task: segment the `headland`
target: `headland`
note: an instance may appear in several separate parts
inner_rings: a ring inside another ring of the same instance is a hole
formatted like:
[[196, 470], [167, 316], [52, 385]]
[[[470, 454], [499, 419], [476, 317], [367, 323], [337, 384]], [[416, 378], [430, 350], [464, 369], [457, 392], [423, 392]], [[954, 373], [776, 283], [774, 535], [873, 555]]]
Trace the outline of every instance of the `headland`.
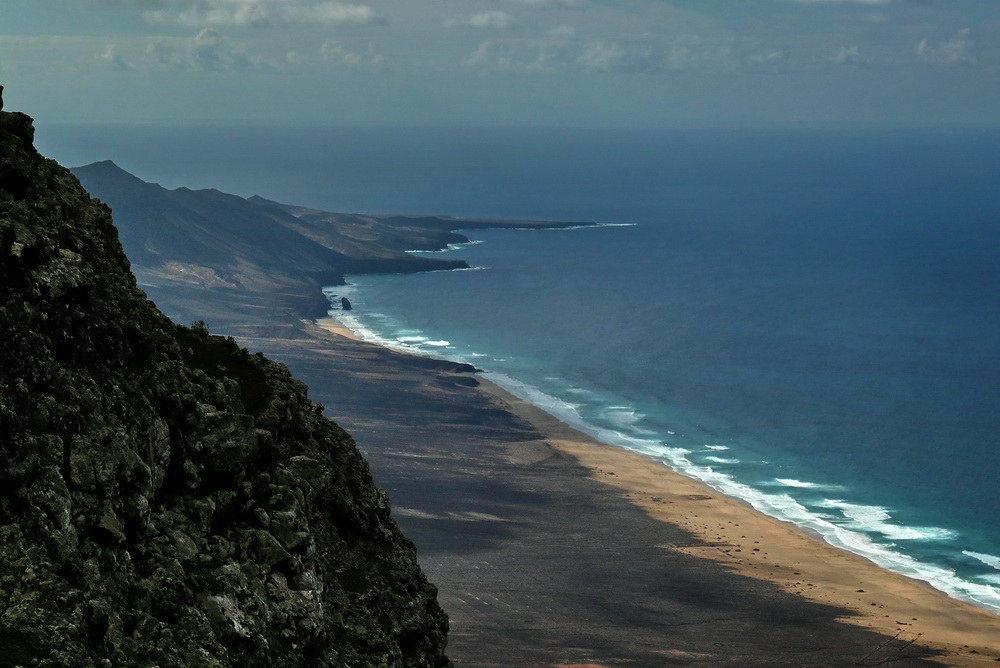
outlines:
[[[390, 494], [394, 517], [417, 546], [420, 564], [438, 588], [438, 598], [451, 620], [448, 653], [458, 666], [803, 665], [996, 665], [1000, 655], [1000, 618], [838, 549], [670, 470], [661, 463], [602, 444], [502, 390], [468, 365], [403, 354], [358, 339], [322, 313], [319, 287], [354, 271], [413, 271], [448, 268], [402, 254], [403, 249], [440, 247], [459, 240], [449, 235], [467, 226], [513, 226], [518, 224], [419, 217], [374, 217], [317, 212], [260, 200], [235, 202], [214, 191], [170, 191], [172, 204], [203, 214], [228, 201], [248, 219], [265, 216], [257, 227], [231, 231], [245, 246], [206, 237], [189, 247], [174, 244], [166, 255], [143, 257], [156, 226], [139, 227], [130, 210], [148, 213], [153, 197], [112, 200], [122, 176], [106, 165], [82, 180], [93, 193], [111, 204], [141, 287], [175, 320], [205, 320], [212, 329], [289, 366], [331, 418], [354, 435], [379, 484]], [[279, 257], [277, 242], [290, 244], [280, 267], [259, 252], [265, 240], [271, 258]], [[283, 228], [284, 241], [271, 236], [275, 222]], [[144, 242], [133, 256], [127, 241]]]

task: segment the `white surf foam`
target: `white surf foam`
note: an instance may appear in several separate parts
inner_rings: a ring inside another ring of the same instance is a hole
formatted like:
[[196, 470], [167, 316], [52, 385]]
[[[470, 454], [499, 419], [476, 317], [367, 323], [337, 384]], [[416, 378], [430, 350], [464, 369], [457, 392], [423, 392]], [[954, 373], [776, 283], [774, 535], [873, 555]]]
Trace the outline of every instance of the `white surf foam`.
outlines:
[[980, 553], [969, 551], [962, 551], [963, 554], [979, 561], [1000, 571], [1000, 556]]
[[409, 254], [431, 254], [452, 252], [462, 249], [466, 247], [486, 243], [482, 240], [471, 240], [467, 242], [448, 244], [444, 249], [422, 249], [406, 250], [405, 252]]
[[346, 312], [336, 312], [337, 319], [358, 338], [371, 342], [377, 343], [396, 350], [403, 349], [397, 340], [384, 338], [374, 331], [363, 324], [357, 317]]
[[[618, 423], [608, 421], [608, 426], [599, 426], [580, 415], [581, 404], [569, 402], [495, 370], [487, 376], [506, 390], [546, 411], [568, 424], [604, 442], [656, 458], [678, 472], [700, 481], [723, 494], [743, 500], [759, 511], [815, 532], [832, 545], [856, 553], [885, 568], [927, 582], [948, 595], [1000, 613], [1000, 586], [964, 579], [949, 568], [923, 562], [896, 550], [891, 541], [947, 541], [956, 537], [955, 532], [937, 527], [908, 527], [893, 522], [889, 511], [885, 508], [852, 503], [838, 499], [829, 499], [821, 506], [837, 512], [826, 513], [815, 507], [807, 507], [790, 495], [794, 490], [842, 488], [789, 478], [775, 478], [775, 483], [789, 489], [791, 493], [773, 493], [747, 485], [709, 465], [694, 464], [688, 457], [693, 451], [668, 444], [647, 430], [635, 430], [641, 418], [631, 407], [616, 406], [607, 411], [608, 415], [617, 412]], [[360, 338], [393, 348], [430, 356], [441, 356], [445, 349], [416, 346], [381, 337], [350, 312], [336, 311], [336, 317]], [[966, 554], [996, 568], [1000, 558], [978, 553]], [[600, 400], [597, 394], [575, 387], [573, 394], [590, 399], [589, 404]], [[728, 451], [728, 446], [704, 445], [705, 451]], [[466, 361], [456, 355], [446, 357], [457, 361]], [[668, 438], [674, 436], [674, 431], [665, 431]], [[991, 581], [992, 575], [976, 579]], [[347, 292], [338, 285], [339, 295]]]
[[[591, 423], [581, 417], [578, 407], [503, 374], [489, 373], [490, 379], [514, 394], [538, 406], [563, 421], [604, 442], [656, 458], [678, 472], [698, 480], [723, 494], [746, 501], [758, 511], [795, 524], [822, 536], [829, 544], [862, 556], [882, 567], [926, 582], [950, 596], [1000, 613], [1000, 587], [964, 579], [949, 568], [920, 561], [876, 540], [948, 540], [955, 536], [954, 532], [934, 527], [906, 527], [888, 522], [891, 518], [886, 509], [834, 500], [830, 507], [835, 513], [824, 513], [807, 507], [787, 493], [770, 493], [740, 482], [733, 477], [710, 466], [694, 464], [688, 457], [692, 451], [651, 438], [643, 438]], [[785, 485], [794, 490], [796, 485]]]
[[840, 510], [843, 515], [851, 521], [847, 526], [861, 531], [880, 534], [891, 540], [950, 540], [956, 537], [956, 533], [950, 530], [936, 527], [917, 527], [903, 525], [891, 522], [891, 516], [888, 509], [877, 506], [850, 503], [840, 500], [827, 499], [819, 505]]
[[717, 457], [719, 456], [708, 456], [704, 459], [717, 463], [724, 464], [737, 464], [741, 463], [740, 459]]
[[615, 427], [640, 435], [653, 435], [655, 432], [640, 426], [639, 423], [646, 417], [629, 406], [612, 406], [605, 410], [601, 415], [601, 419], [605, 420]]
[[807, 489], [819, 491], [836, 491], [845, 489], [842, 485], [824, 484], [790, 478], [776, 478], [771, 482], [762, 483], [765, 485], [787, 487], [806, 490]]
[[805, 489], [822, 487], [815, 483], [793, 479], [781, 478], [775, 478], [776, 482], [781, 485], [796, 488], [803, 488]]

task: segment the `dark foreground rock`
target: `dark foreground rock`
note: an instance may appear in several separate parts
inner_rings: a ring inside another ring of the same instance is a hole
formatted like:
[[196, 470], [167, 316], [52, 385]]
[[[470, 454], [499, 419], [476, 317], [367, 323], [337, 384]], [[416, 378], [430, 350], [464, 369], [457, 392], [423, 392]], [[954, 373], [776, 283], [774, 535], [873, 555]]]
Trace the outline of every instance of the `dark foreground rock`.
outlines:
[[170, 323], [136, 286], [106, 207], [90, 197], [69, 172], [36, 153], [30, 117], [5, 111], [0, 114], [0, 666], [444, 666], [447, 620], [416, 561], [414, 548], [390, 518], [387, 496], [373, 485], [368, 467], [350, 436], [326, 418], [284, 367], [240, 348], [232, 341]]

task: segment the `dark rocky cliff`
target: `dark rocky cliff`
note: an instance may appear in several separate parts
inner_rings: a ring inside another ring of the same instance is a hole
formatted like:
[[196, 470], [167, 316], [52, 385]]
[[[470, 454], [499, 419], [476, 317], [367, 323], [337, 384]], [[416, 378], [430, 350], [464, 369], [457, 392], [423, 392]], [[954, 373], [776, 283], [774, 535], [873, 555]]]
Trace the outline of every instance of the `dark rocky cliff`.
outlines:
[[0, 666], [443, 666], [447, 621], [416, 561], [414, 549], [390, 518], [387, 497], [376, 487], [350, 436], [326, 418], [284, 367], [203, 330], [173, 325], [136, 287], [107, 208], [89, 196], [69, 172], [34, 151], [30, 117], [3, 111], [0, 115]]

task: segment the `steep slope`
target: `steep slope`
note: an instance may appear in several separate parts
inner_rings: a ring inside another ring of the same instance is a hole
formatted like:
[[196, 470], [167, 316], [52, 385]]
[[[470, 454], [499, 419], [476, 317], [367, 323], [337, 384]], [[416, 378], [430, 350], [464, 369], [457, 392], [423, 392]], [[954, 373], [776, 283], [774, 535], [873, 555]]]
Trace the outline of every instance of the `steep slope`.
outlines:
[[156, 266], [172, 261], [211, 267], [238, 283], [241, 266], [250, 265], [270, 273], [300, 278], [312, 277], [332, 284], [342, 282], [344, 273], [405, 272], [468, 267], [464, 262], [416, 257], [404, 253], [339, 247], [335, 244], [323, 244], [301, 233], [302, 228], [297, 218], [279, 206], [256, 197], [249, 200], [213, 189], [193, 190], [188, 188], [166, 189], [133, 176], [109, 160], [72, 169], [85, 187], [113, 207], [125, 250], [131, 261], [139, 265]]
[[253, 312], [282, 310], [284, 322], [296, 322], [298, 318], [324, 315], [329, 306], [321, 292], [323, 286], [344, 284], [344, 273], [410, 272], [467, 267], [463, 261], [416, 257], [399, 251], [357, 252], [303, 233], [299, 219], [275, 204], [243, 198], [215, 190], [167, 189], [133, 176], [108, 160], [72, 170], [87, 190], [113, 208], [122, 245], [131, 263], [133, 272], [152, 299], [175, 321], [189, 322], [202, 316], [188, 305], [194, 301], [211, 301], [214, 314], [211, 324], [233, 332], [254, 322]]
[[254, 196], [247, 199], [215, 190], [169, 189], [145, 182], [107, 160], [71, 169], [87, 190], [113, 208], [122, 244], [140, 284], [165, 313], [180, 323], [206, 317], [214, 329], [236, 334], [260, 331], [262, 313], [279, 314], [278, 322], [269, 327], [286, 335], [295, 329], [299, 318], [324, 316], [329, 306], [320, 288], [344, 283], [345, 274], [380, 273], [406, 273], [469, 267], [464, 261], [414, 256], [405, 250], [437, 250], [469, 240], [454, 230], [511, 227], [562, 228], [581, 224], [528, 221], [489, 221], [430, 216], [381, 216], [335, 213], [282, 204]]
[[206, 331], [173, 325], [137, 288], [107, 208], [90, 197], [70, 173], [34, 151], [31, 118], [3, 111], [0, 115], [0, 648], [0, 666], [444, 666], [447, 621], [417, 564], [413, 547], [390, 518], [387, 497], [376, 487], [350, 436], [326, 418], [285, 368]]

